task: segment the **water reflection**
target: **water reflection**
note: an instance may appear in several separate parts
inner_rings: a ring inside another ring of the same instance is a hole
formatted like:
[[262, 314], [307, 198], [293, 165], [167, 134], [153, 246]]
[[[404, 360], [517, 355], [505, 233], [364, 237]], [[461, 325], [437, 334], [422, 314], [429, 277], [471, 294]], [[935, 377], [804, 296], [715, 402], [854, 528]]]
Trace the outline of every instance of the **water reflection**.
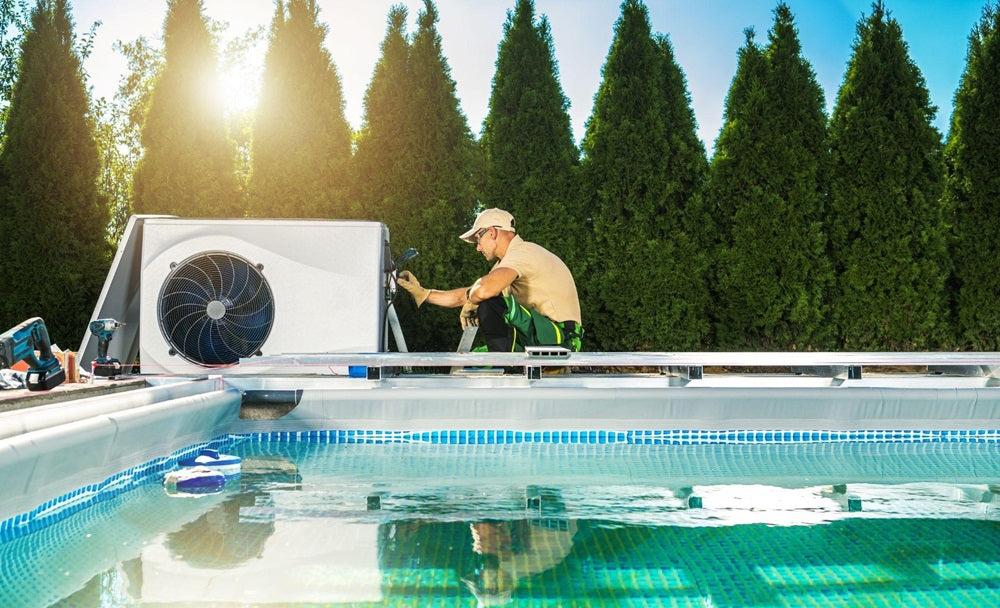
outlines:
[[[220, 495], [189, 499], [168, 498], [159, 487], [87, 510], [37, 534], [0, 547], [0, 606], [271, 605], [387, 604], [496, 605], [706, 605], [710, 606], [872, 604], [891, 597], [897, 605], [946, 605], [957, 598], [983, 605], [1000, 605], [1000, 488], [984, 481], [973, 483], [912, 482], [902, 483], [851, 483], [848, 473], [824, 476], [845, 484], [720, 483], [698, 484], [712, 472], [662, 464], [653, 449], [628, 459], [636, 478], [556, 475], [501, 478], [501, 465], [487, 471], [494, 477], [427, 476], [415, 480], [399, 473], [399, 454], [386, 446], [354, 450], [299, 447], [299, 454], [244, 454], [244, 474]], [[898, 463], [874, 459], [868, 469], [897, 473], [913, 460], [909, 456]], [[566, 467], [608, 466], [608, 458], [566, 458]], [[507, 454], [483, 451], [480, 463], [506, 462]], [[994, 461], [979, 458], [976, 465], [993, 473]], [[660, 470], [669, 471], [669, 482], [652, 480]], [[451, 464], [455, 453], [441, 449]], [[850, 510], [854, 498], [862, 510]]]
[[241, 521], [240, 512], [242, 508], [256, 506], [257, 500], [262, 494], [248, 492], [236, 494], [227, 498], [220, 504], [213, 507], [192, 522], [186, 523], [177, 531], [168, 533], [164, 544], [171, 558], [201, 568], [232, 568], [252, 558], [259, 558], [268, 539], [274, 532], [274, 521]]
[[509, 603], [520, 581], [551, 569], [564, 561], [571, 551], [578, 528], [576, 521], [556, 516], [565, 511], [558, 490], [546, 488], [540, 489], [529, 488], [525, 501], [527, 509], [538, 508], [539, 516], [526, 519], [499, 521], [478, 521], [470, 524], [473, 550], [477, 558], [476, 567], [461, 579], [482, 606], [500, 606]]
[[[244, 458], [240, 475], [227, 480], [227, 489], [219, 502], [207, 503], [205, 510], [193, 520], [185, 522], [177, 529], [161, 533], [154, 541], [145, 544], [136, 558], [122, 562], [116, 573], [126, 602], [173, 601], [186, 595], [189, 588], [196, 587], [202, 575], [188, 570], [204, 571], [207, 578], [214, 578], [215, 572], [234, 569], [252, 560], [260, 560], [268, 542], [275, 532], [274, 519], [245, 517], [248, 510], [252, 512], [270, 501], [271, 491], [295, 491], [300, 488], [302, 479], [295, 464], [285, 457], [259, 456]], [[213, 601], [211, 595], [195, 594], [193, 600]], [[173, 500], [199, 500], [193, 497]]]
[[543, 519], [499, 522], [478, 522], [471, 524], [474, 551], [482, 560], [470, 575], [462, 579], [482, 606], [500, 606], [510, 602], [513, 592], [522, 580], [555, 567], [569, 555], [578, 526], [576, 521]]
[[[627, 524], [611, 520], [577, 519], [526, 509], [521, 517], [506, 519], [395, 519], [391, 512], [333, 512], [277, 510], [271, 525], [258, 522], [226, 523], [210, 532], [211, 544], [222, 543], [228, 547], [208, 552], [191, 533], [176, 554], [167, 551], [167, 533], [143, 547], [140, 557], [105, 571], [56, 606], [129, 606], [159, 603], [210, 606], [224, 603], [282, 605], [397, 602], [413, 606], [433, 600], [457, 603], [473, 600], [483, 607], [583, 600], [590, 606], [689, 603], [718, 606], [852, 603], [862, 598], [893, 597], [903, 604], [925, 605], [960, 597], [975, 597], [980, 605], [996, 605], [1000, 597], [1000, 522], [988, 519], [846, 519], [821, 525], [780, 526], [749, 524], [710, 527], [696, 526]], [[186, 530], [228, 512], [224, 501], [190, 522]], [[240, 538], [241, 532], [255, 532], [253, 539]], [[229, 536], [214, 536], [223, 529]]]
[[167, 533], [164, 545], [172, 559], [181, 561], [197, 568], [232, 568], [253, 558], [259, 558], [269, 537], [274, 533], [274, 520], [242, 517], [246, 510], [267, 502], [270, 496], [269, 488], [281, 488], [282, 492], [300, 488], [301, 478], [294, 463], [287, 459], [278, 457], [251, 457], [244, 460], [239, 479], [240, 491], [227, 497], [193, 521], [183, 524], [179, 530]]

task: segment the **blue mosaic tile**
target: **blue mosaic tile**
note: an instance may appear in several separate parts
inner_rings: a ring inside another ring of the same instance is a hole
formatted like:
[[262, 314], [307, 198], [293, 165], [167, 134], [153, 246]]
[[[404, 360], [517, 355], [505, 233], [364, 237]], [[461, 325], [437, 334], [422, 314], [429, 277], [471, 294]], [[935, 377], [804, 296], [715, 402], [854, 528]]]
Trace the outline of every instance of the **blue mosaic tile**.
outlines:
[[886, 429], [843, 431], [816, 430], [811, 431], [763, 430], [691, 430], [687, 429], [665, 430], [612, 431], [600, 430], [572, 431], [517, 431], [494, 429], [467, 429], [413, 432], [352, 429], [346, 430], [260, 433], [243, 436], [245, 440], [264, 442], [295, 442], [363, 444], [418, 443], [453, 445], [483, 445], [529, 443], [581, 444], [690, 445], [721, 443], [883, 442], [901, 443], [930, 442], [1000, 442], [1000, 430], [942, 430], [938, 431]]
[[0, 522], [0, 538], [4, 542], [25, 536], [66, 518], [88, 507], [116, 497], [160, 476], [164, 473], [176, 467], [178, 459], [193, 455], [203, 448], [208, 447], [220, 450], [230, 446], [241, 438], [228, 435], [210, 441], [185, 448], [176, 452], [169, 457], [154, 459], [113, 475], [98, 483], [87, 485], [47, 501], [27, 513], [19, 514]]

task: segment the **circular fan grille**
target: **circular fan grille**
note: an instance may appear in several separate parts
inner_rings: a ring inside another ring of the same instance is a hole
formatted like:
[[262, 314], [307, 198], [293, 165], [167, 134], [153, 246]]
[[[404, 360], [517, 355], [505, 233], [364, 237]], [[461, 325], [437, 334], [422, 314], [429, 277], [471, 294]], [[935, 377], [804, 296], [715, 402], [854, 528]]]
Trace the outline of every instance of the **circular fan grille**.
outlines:
[[269, 334], [274, 320], [274, 301], [272, 292], [259, 267], [235, 254], [223, 252], [208, 252], [193, 256], [173, 267], [160, 291], [158, 314], [160, 327], [173, 352], [194, 363], [206, 366], [235, 364], [242, 358], [258, 354]]

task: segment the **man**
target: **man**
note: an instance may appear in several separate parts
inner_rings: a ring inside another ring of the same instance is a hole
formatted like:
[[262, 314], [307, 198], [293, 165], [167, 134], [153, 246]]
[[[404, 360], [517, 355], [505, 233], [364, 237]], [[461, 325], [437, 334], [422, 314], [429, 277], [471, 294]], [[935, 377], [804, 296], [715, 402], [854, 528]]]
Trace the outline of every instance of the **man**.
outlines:
[[448, 290], [425, 289], [409, 271], [400, 272], [396, 282], [414, 297], [418, 307], [425, 302], [444, 307], [462, 307], [461, 318], [462, 328], [474, 323], [479, 326], [489, 351], [498, 352], [523, 351], [525, 346], [546, 345], [560, 345], [575, 351], [580, 351], [583, 331], [577, 290], [571, 272], [560, 258], [539, 245], [525, 241], [516, 234], [514, 218], [509, 212], [495, 208], [481, 212], [471, 228], [459, 237], [475, 245], [488, 261], [497, 261], [491, 271], [477, 280], [471, 287]]
[[470, 525], [473, 541], [473, 550], [481, 560], [481, 564], [462, 580], [477, 599], [480, 606], [501, 606], [513, 602], [513, 592], [522, 581], [542, 572], [555, 568], [564, 562], [572, 550], [578, 526], [576, 521], [562, 518], [537, 518], [516, 520], [475, 522]]

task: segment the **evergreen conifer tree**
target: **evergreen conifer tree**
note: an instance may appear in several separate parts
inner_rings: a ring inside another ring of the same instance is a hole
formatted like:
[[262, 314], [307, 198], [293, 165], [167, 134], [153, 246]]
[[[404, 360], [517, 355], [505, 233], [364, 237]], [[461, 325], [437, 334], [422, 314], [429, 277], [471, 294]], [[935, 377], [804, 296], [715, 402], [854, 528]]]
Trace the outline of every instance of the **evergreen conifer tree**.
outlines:
[[982, 18], [970, 34], [966, 68], [955, 96], [955, 106], [945, 153], [947, 165], [947, 202], [954, 216], [954, 240], [952, 248], [955, 267], [955, 318], [958, 346], [977, 350], [1000, 351], [1000, 279], [990, 264], [1000, 253], [1000, 177], [997, 173], [997, 160], [1000, 156], [1000, 101], [995, 93], [1000, 90], [1000, 6], [992, 2], [984, 8]]
[[923, 77], [909, 56], [899, 23], [886, 13], [883, 3], [875, 2], [871, 16], [859, 22], [851, 59], [838, 95], [829, 130], [832, 164], [828, 229], [837, 283], [832, 303], [840, 342], [847, 350], [907, 350], [939, 347], [948, 330], [943, 296], [945, 280], [949, 273], [941, 203], [943, 171], [941, 136], [931, 123], [935, 113]]
[[826, 127], [823, 93], [808, 62], [803, 58], [790, 9], [783, 2], [775, 9], [775, 22], [766, 49], [756, 47], [749, 32], [726, 108], [726, 121], [713, 160], [710, 196], [718, 200], [725, 213], [725, 232], [717, 263], [715, 330], [719, 347], [739, 350], [774, 349], [782, 350], [823, 346], [824, 304], [831, 278], [822, 223], [824, 185], [822, 181], [827, 162]]
[[340, 77], [328, 52], [323, 46], [328, 28], [318, 22], [318, 8], [315, 0], [277, 1], [265, 63], [262, 91], [253, 132], [250, 215], [267, 217], [317, 217], [346, 218], [351, 211], [346, 203], [351, 155], [351, 130], [344, 116], [344, 102]]
[[[356, 150], [353, 163], [353, 189], [352, 204], [356, 205], [353, 215], [383, 222], [391, 227], [397, 224], [393, 219], [395, 213], [409, 205], [410, 201], [409, 184], [416, 167], [412, 159], [414, 150], [419, 149], [410, 128], [416, 113], [412, 105], [412, 89], [409, 62], [409, 44], [406, 31], [407, 9], [401, 4], [390, 9], [387, 19], [387, 32], [381, 44], [381, 53], [364, 97], [364, 115], [362, 125], [356, 139]], [[393, 233], [393, 243], [399, 242]]]
[[[467, 286], [488, 270], [473, 247], [457, 238], [472, 222], [476, 196], [477, 149], [464, 114], [460, 110], [450, 69], [441, 49], [441, 38], [437, 30], [438, 12], [432, 1], [425, 0], [410, 47], [409, 68], [411, 91], [407, 104], [408, 120], [402, 138], [411, 144], [408, 170], [404, 178], [409, 196], [390, 201], [401, 206], [385, 209], [395, 249], [417, 248], [421, 255], [412, 262], [411, 270], [427, 286], [445, 288]], [[430, 351], [454, 349], [460, 337], [457, 311], [427, 305], [415, 312], [410, 298], [399, 298], [396, 302], [406, 333], [410, 350]], [[373, 128], [376, 117], [369, 115], [368, 122]]]
[[[710, 169], [710, 177], [706, 189], [707, 203], [711, 213], [705, 218], [711, 222], [716, 239], [716, 247], [713, 251], [714, 262], [717, 267], [733, 246], [732, 221], [745, 190], [760, 178], [756, 174], [756, 158], [761, 152], [756, 134], [764, 128], [762, 122], [766, 104], [766, 63], [763, 50], [756, 42], [753, 27], [744, 30], [745, 43], [737, 52], [737, 69], [726, 98], [723, 111], [723, 126], [716, 143]], [[717, 275], [713, 279], [713, 299], [720, 298]], [[717, 324], [721, 315], [720, 306], [713, 309]], [[738, 155], [734, 150], [742, 150]]]
[[168, 10], [164, 25], [164, 66], [155, 84], [142, 130], [144, 156], [137, 166], [134, 184], [134, 208], [136, 213], [167, 214], [195, 217], [239, 217], [244, 215], [244, 204], [240, 199], [234, 161], [235, 151], [225, 132], [224, 110], [219, 90], [216, 50], [200, 0], [168, 0]]
[[0, 312], [0, 325], [5, 329], [33, 316], [44, 317], [52, 340], [62, 346], [73, 345], [84, 335], [110, 261], [106, 232], [109, 215], [107, 202], [98, 191], [100, 160], [80, 59], [74, 50], [73, 25], [67, 0], [41, 0], [32, 12], [30, 26], [22, 40], [19, 75], [14, 85], [5, 138], [0, 154], [0, 235], [0, 282], [4, 290]]
[[499, 48], [489, 107], [480, 142], [487, 160], [487, 174], [483, 199], [486, 207], [499, 207], [510, 211], [516, 219], [519, 232], [529, 240], [540, 244], [566, 257], [584, 227], [580, 217], [570, 217], [568, 204], [576, 193], [574, 168], [578, 163], [578, 152], [571, 132], [567, 100], [559, 83], [552, 38], [548, 22], [544, 16], [536, 22], [533, 0], [518, 0], [515, 11], [508, 14]]
[[583, 295], [583, 323], [587, 330], [587, 348], [598, 350], [669, 350], [698, 348], [708, 329], [705, 315], [707, 289], [696, 239], [686, 230], [696, 220], [686, 216], [700, 207], [693, 203], [708, 170], [703, 148], [693, 134], [693, 123], [683, 76], [665, 39], [652, 36], [647, 8], [640, 0], [624, 0], [583, 145], [583, 170], [586, 192], [593, 219], [593, 255], [583, 276], [578, 277]]

